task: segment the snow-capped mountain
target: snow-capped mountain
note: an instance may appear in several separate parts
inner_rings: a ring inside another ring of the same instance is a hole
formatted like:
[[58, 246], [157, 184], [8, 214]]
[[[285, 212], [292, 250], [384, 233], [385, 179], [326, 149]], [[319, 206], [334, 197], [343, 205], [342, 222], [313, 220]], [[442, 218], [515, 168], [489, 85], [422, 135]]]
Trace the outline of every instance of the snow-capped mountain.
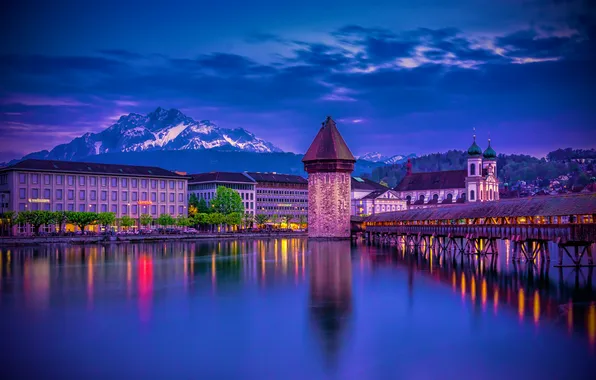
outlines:
[[378, 152], [369, 152], [357, 158], [363, 160], [374, 162], [381, 162], [388, 165], [401, 163], [406, 162], [408, 158], [412, 158], [416, 157], [416, 154], [403, 155], [385, 156]]
[[236, 150], [261, 153], [282, 152], [282, 150], [270, 143], [241, 128], [235, 129], [220, 128], [208, 120], [196, 121], [175, 109], [166, 110], [160, 107], [146, 115], [133, 113], [121, 117], [116, 123], [99, 133], [87, 133], [66, 144], [59, 145], [50, 151], [43, 151], [30, 154], [24, 158], [36, 158], [66, 160], [74, 160], [89, 156], [107, 153], [148, 151], [155, 150], [190, 150], [205, 149]]

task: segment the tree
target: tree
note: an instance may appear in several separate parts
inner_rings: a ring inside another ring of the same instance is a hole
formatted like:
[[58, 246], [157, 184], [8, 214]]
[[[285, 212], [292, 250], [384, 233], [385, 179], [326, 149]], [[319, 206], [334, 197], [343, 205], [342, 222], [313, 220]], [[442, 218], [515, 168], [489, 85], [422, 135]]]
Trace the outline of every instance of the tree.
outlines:
[[252, 213], [246, 212], [248, 213], [244, 213], [243, 218], [243, 223], [245, 228], [249, 228], [249, 226], [251, 226], [254, 221], [254, 217]]
[[127, 229], [135, 225], [135, 220], [129, 216], [125, 215], [120, 220], [120, 226], [123, 227], [127, 228]]
[[215, 197], [211, 202], [212, 207], [214, 211], [225, 215], [233, 213], [244, 213], [244, 206], [241, 198], [239, 194], [235, 191], [226, 187], [222, 186], [218, 186]]
[[382, 180], [378, 183], [381, 185], [387, 187], [389, 187], [388, 183], [383, 180]]
[[1, 214], [1, 218], [3, 234], [5, 230], [6, 231], [6, 235], [11, 235], [12, 233], [12, 229], [14, 225], [17, 216], [15, 212], [13, 211], [8, 211]]
[[255, 216], [255, 220], [256, 222], [259, 227], [263, 227], [265, 223], [269, 220], [269, 216], [264, 214], [258, 214]]
[[208, 224], [214, 226], [218, 226], [223, 224], [226, 222], [225, 215], [215, 212], [213, 213], [207, 214], [208, 216]]
[[86, 226], [95, 224], [98, 220], [98, 214], [91, 212], [69, 212], [67, 215], [67, 221], [72, 224], [78, 226], [81, 231], [85, 231], [84, 230]]
[[187, 227], [191, 225], [192, 224], [191, 220], [187, 217], [181, 215], [177, 217], [176, 221], [176, 225], [182, 227]]
[[205, 226], [209, 224], [208, 215], [207, 213], [198, 213], [191, 217], [191, 221], [193, 225], [199, 225], [204, 228]]
[[298, 216], [299, 224], [301, 230], [306, 223], [307, 219], [306, 215], [305, 215], [302, 214]]
[[195, 215], [195, 214], [199, 212], [198, 210], [199, 202], [198, 198], [195, 193], [191, 193], [189, 197], [188, 204], [188, 213], [189, 217], [191, 217]]
[[279, 216], [276, 214], [275, 214], [271, 216], [271, 221], [276, 228], [277, 226], [277, 224], [279, 220]]
[[34, 210], [36, 211], [23, 211], [18, 214], [16, 220], [17, 223], [22, 223], [30, 225], [33, 229], [35, 234], [39, 234], [39, 230], [42, 225], [48, 225], [53, 223], [54, 216], [52, 212], [48, 211]]
[[65, 224], [68, 220], [68, 212], [62, 211], [56, 211], [53, 218], [54, 220], [54, 225], [55, 223], [58, 227], [59, 232], [62, 233], [64, 230], [64, 226]]
[[203, 198], [201, 198], [198, 203], [197, 208], [197, 212], [200, 213], [208, 213], [212, 212], [212, 210], [207, 204], [206, 200]]
[[234, 212], [226, 215], [225, 216], [224, 223], [228, 225], [229, 226], [236, 226], [242, 223], [243, 214], [238, 212]]
[[114, 224], [116, 220], [115, 213], [111, 212], [102, 212], [97, 215], [97, 221], [99, 225], [104, 227], [106, 231], [108, 230], [110, 226]]
[[176, 221], [175, 220], [171, 215], [167, 214], [161, 214], [157, 220], [157, 223], [162, 226], [169, 226], [174, 225]]
[[286, 215], [282, 217], [282, 219], [286, 226], [286, 228], [290, 228], [290, 223], [294, 218], [294, 216], [292, 215]]
[[147, 226], [151, 224], [153, 220], [153, 218], [148, 214], [141, 214], [140, 217], [140, 224], [143, 226]]

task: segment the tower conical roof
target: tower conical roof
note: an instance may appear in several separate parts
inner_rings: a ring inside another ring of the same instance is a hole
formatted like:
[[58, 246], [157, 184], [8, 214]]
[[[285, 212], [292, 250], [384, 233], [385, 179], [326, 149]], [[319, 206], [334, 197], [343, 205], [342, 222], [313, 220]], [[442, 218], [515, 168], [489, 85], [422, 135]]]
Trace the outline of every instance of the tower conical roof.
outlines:
[[481, 156], [482, 154], [482, 150], [477, 144], [475, 140], [476, 138], [475, 134], [474, 136], [473, 143], [469, 148], [467, 152], [469, 156]]
[[326, 161], [333, 160], [350, 161], [355, 162], [356, 160], [339, 132], [333, 119], [329, 116], [328, 116], [309, 148], [302, 159], [303, 162], [318, 161], [324, 160]]

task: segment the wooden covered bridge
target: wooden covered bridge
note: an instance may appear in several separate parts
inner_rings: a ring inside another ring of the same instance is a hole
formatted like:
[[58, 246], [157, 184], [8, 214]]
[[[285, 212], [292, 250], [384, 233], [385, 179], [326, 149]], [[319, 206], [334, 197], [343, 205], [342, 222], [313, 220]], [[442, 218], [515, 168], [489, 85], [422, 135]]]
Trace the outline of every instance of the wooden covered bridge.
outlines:
[[533, 261], [540, 255], [546, 260], [550, 260], [549, 241], [559, 245], [559, 265], [563, 264], [562, 260], [563, 254], [567, 255], [575, 266], [580, 266], [583, 255], [588, 255], [588, 265], [593, 265], [592, 247], [596, 241], [596, 193], [511, 199], [490, 202], [471, 203], [377, 214], [362, 219], [352, 218], [352, 229], [355, 236], [360, 234], [370, 241], [404, 244], [417, 250], [435, 250], [438, 254], [452, 250], [458, 254], [467, 255], [473, 254], [482, 256], [497, 254], [496, 241], [500, 239], [511, 240], [513, 248], [513, 260], [519, 260], [522, 254], [526, 260]]

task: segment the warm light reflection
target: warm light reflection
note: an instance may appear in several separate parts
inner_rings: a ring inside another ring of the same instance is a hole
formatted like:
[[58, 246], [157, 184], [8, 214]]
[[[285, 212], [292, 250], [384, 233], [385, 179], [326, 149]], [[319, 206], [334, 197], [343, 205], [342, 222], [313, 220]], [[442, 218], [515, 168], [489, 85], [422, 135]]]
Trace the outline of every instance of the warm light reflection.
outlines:
[[466, 283], [465, 275], [466, 274], [462, 273], [461, 282], [461, 293], [462, 299], [465, 299]]
[[481, 301], [483, 310], [487, 309], [486, 308], [487, 302], [487, 283], [486, 279], [484, 279], [482, 280], [481, 291]]
[[523, 320], [523, 318], [525, 311], [525, 297], [524, 290], [520, 288], [519, 290], [518, 297], [518, 313], [520, 320]]
[[569, 300], [568, 304], [567, 319], [568, 331], [570, 334], [573, 330], [573, 305], [572, 300]]
[[452, 288], [454, 292], [456, 291], [457, 287], [456, 281], [457, 283], [456, 276], [455, 272], [456, 271], [452, 272]]
[[472, 303], [474, 303], [476, 299], [476, 281], [475, 276], [472, 276], [471, 285], [471, 297]]
[[590, 344], [594, 345], [596, 342], [596, 305], [593, 301], [588, 307], [587, 316], [586, 321], [587, 319], [587, 328], [588, 336]]
[[493, 304], [495, 316], [497, 314], [499, 299], [499, 291], [497, 287], [495, 287], [493, 298]]
[[87, 270], [87, 294], [88, 306], [91, 307], [93, 306], [93, 297], [94, 277], [94, 273], [93, 269], [94, 261], [94, 257], [93, 253], [88, 255]]
[[534, 322], [537, 326], [539, 321], [540, 315], [540, 296], [538, 290], [535, 290], [534, 295], [533, 313], [534, 321]]
[[211, 273], [212, 283], [213, 287], [215, 287], [216, 281], [216, 255], [214, 252], [211, 257]]
[[153, 286], [153, 261], [151, 256], [143, 254], [140, 258], [138, 266], [138, 289], [139, 307], [140, 317], [142, 321], [148, 321], [150, 318], [151, 305]]
[[129, 299], [132, 295], [132, 263], [130, 257], [128, 257], [127, 262], [127, 292]]

